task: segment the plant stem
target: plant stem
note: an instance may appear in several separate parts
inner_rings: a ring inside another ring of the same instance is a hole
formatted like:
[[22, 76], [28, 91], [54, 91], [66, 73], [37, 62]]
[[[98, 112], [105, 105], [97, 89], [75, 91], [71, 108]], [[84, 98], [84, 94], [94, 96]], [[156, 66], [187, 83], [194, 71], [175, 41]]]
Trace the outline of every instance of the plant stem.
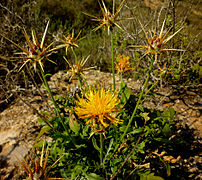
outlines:
[[78, 79], [81, 90], [83, 91], [82, 84], [82, 78], [79, 76], [78, 75]]
[[115, 82], [115, 70], [114, 57], [114, 46], [113, 37], [113, 33], [111, 29], [110, 33], [111, 31], [111, 44], [112, 58], [112, 67], [113, 81], [113, 90], [114, 92], [116, 87]]
[[114, 175], [113, 174], [110, 180], [113, 180], [121, 170], [125, 164], [128, 160], [135, 150], [142, 136], [140, 135], [135, 145], [132, 150], [128, 155], [117, 171], [116, 171]]
[[40, 71], [42, 75], [43, 81], [48, 92], [50, 96], [52, 101], [55, 108], [55, 112], [59, 117], [59, 119], [63, 127], [67, 133], [69, 136], [69, 134], [62, 120], [62, 119], [59, 108], [57, 105], [52, 93], [49, 86], [44, 73], [42, 68], [39, 66], [40, 67]]
[[100, 133], [100, 164], [102, 167], [103, 163], [102, 165], [103, 161], [103, 152], [104, 140], [103, 135], [104, 134]]
[[137, 141], [136, 141], [135, 145], [124, 161], [121, 165], [119, 169], [116, 171], [114, 175], [111, 176], [113, 177], [109, 180], [113, 180], [121, 170], [125, 164], [134, 152], [142, 137], [143, 137], [144, 131], [146, 124], [146, 120], [145, 120], [143, 128], [143, 130], [139, 136]]
[[[127, 127], [126, 127], [124, 132], [120, 139], [120, 142], [123, 141], [124, 138], [128, 130], [133, 119], [135, 115], [141, 100], [145, 89], [148, 83], [150, 76], [151, 71], [152, 71], [154, 60], [153, 56], [151, 59], [150, 67], [149, 68], [147, 77], [144, 84], [143, 88], [141, 92], [138, 100], [135, 107], [132, 115], [128, 123]], [[110, 158], [111, 158], [118, 148], [119, 146], [119, 145], [118, 143], [114, 150], [114, 152], [111, 156]]]
[[135, 115], [138, 108], [143, 95], [145, 89], [148, 83], [150, 76], [151, 71], [152, 71], [154, 60], [154, 58], [152, 57], [150, 65], [148, 72], [147, 78], [146, 79], [141, 93], [140, 94], [139, 98], [135, 107], [132, 115], [124, 132], [121, 138], [121, 142], [122, 141], [128, 130], [128, 128], [129, 128], [132, 121]]
[[75, 60], [76, 64], [78, 59], [76, 54], [72, 46], [71, 48], [73, 53], [75, 57]]
[[84, 76], [83, 78], [82, 78], [86, 85], [86, 87], [90, 87], [89, 86]]
[[121, 71], [121, 84], [123, 81], [123, 73]]
[[152, 85], [144, 95], [145, 96], [147, 96], [148, 92], [149, 94], [150, 92], [154, 87], [155, 86], [159, 83], [158, 82], [157, 80], [156, 82], [152, 84]]

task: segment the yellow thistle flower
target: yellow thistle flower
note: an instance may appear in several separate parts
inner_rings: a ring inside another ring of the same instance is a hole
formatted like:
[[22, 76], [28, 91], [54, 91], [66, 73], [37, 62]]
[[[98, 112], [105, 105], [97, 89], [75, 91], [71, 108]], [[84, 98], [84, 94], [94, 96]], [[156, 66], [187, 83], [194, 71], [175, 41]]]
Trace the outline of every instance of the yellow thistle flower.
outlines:
[[122, 73], [128, 71], [130, 68], [131, 70], [130, 66], [130, 62], [129, 61], [130, 57], [128, 55], [127, 57], [124, 55], [118, 55], [116, 65], [115, 67], [118, 72], [118, 73]]
[[73, 64], [64, 57], [64, 58], [69, 66], [70, 68], [70, 70], [69, 71], [71, 75], [70, 80], [75, 76], [76, 77], [84, 77], [84, 76], [83, 72], [91, 69], [95, 67], [84, 68], [85, 64], [89, 58], [90, 56], [91, 55], [87, 56], [87, 57], [85, 60], [84, 58], [74, 64]]
[[101, 28], [103, 27], [107, 27], [108, 31], [109, 34], [110, 29], [115, 26], [116, 26], [121, 29], [122, 29], [117, 22], [117, 21], [124, 20], [122, 19], [117, 19], [118, 14], [122, 8], [123, 6], [123, 2], [124, 4], [125, 0], [123, 0], [117, 9], [116, 13], [115, 10], [115, 0], [113, 0], [113, 8], [112, 13], [107, 9], [103, 0], [101, 0], [102, 4], [102, 6], [99, 0], [98, 1], [98, 2], [100, 6], [103, 16], [103, 19], [101, 19], [95, 16], [91, 15], [87, 13], [83, 13], [91, 17], [93, 17], [93, 19], [91, 20], [97, 21], [101, 23], [98, 27], [97, 27], [92, 30], [96, 31]]
[[46, 59], [51, 62], [56, 64], [56, 63], [49, 59], [48, 58], [48, 57], [54, 49], [49, 49], [53, 43], [53, 42], [45, 48], [44, 46], [44, 42], [48, 27], [49, 23], [49, 21], [48, 21], [40, 44], [39, 43], [37, 39], [35, 31], [32, 30], [32, 41], [30, 40], [28, 35], [25, 29], [23, 27], [23, 33], [27, 42], [29, 49], [28, 50], [22, 47], [6, 37], [1, 34], [2, 36], [16, 46], [22, 50], [22, 52], [16, 54], [20, 54], [24, 56], [20, 57], [13, 57], [16, 58], [25, 59], [25, 61], [21, 67], [20, 66], [19, 71], [23, 68], [25, 64], [30, 63], [33, 65], [35, 71], [36, 71], [36, 67], [38, 63], [43, 71], [43, 67], [42, 60]]
[[148, 54], [155, 55], [155, 59], [157, 59], [157, 55], [162, 52], [165, 51], [183, 51], [185, 50], [177, 49], [167, 49], [163, 48], [167, 42], [175, 36], [183, 27], [181, 28], [173, 34], [166, 39], [166, 37], [172, 28], [172, 27], [163, 35], [164, 26], [166, 21], [164, 20], [163, 24], [162, 25], [160, 33], [158, 34], [155, 28], [153, 35], [151, 33], [151, 38], [149, 38], [149, 37], [140, 21], [139, 22], [145, 35], [147, 41], [147, 45], [143, 46], [142, 45], [138, 46], [132, 46], [134, 47], [138, 47], [146, 50], [145, 55], [144, 53], [143, 57], [147, 55]]
[[88, 90], [90, 91], [85, 94], [85, 97], [79, 98], [78, 99], [77, 106], [75, 107], [75, 111], [79, 118], [83, 119], [90, 118], [86, 123], [86, 124], [90, 124], [93, 128], [97, 126], [102, 130], [112, 124], [116, 125], [122, 122], [122, 121], [116, 118], [111, 114], [113, 114], [120, 111], [121, 110], [116, 107], [120, 102], [120, 101], [118, 97], [118, 93], [115, 91], [114, 93], [110, 91], [111, 90], [105, 91], [102, 87], [101, 90]]

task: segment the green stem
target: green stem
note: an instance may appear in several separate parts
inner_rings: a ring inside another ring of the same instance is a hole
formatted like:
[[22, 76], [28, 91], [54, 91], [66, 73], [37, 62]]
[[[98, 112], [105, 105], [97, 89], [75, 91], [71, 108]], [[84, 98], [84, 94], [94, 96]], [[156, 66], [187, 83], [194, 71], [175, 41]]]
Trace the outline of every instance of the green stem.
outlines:
[[157, 85], [158, 81], [156, 81], [156, 82], [152, 84], [152, 85], [144, 95], [144, 96], [148, 96], [147, 95], [154, 87], [155, 86]]
[[120, 84], [120, 90], [119, 91], [121, 92], [123, 87], [122, 86], [123, 82], [124, 84], [123, 80], [123, 77], [121, 72], [120, 79], [121, 83]]
[[78, 79], [81, 90], [83, 91], [82, 84], [82, 78], [79, 76], [78, 75]]
[[42, 68], [40, 66], [40, 70], [42, 75], [43, 81], [48, 92], [50, 96], [52, 101], [55, 108], [55, 110], [56, 114], [59, 116], [59, 119], [63, 127], [67, 133], [69, 136], [69, 134], [62, 120], [62, 119], [59, 108], [57, 105], [52, 93], [49, 86], [44, 73]]
[[121, 82], [123, 82], [123, 76], [121, 71]]
[[112, 58], [112, 67], [113, 81], [113, 90], [115, 91], [116, 86], [115, 83], [115, 69], [114, 56], [114, 48], [113, 37], [113, 33], [111, 29], [110, 33], [111, 31], [111, 44]]
[[128, 130], [128, 128], [129, 128], [132, 121], [134, 117], [139, 106], [141, 100], [144, 93], [144, 91], [148, 83], [150, 76], [151, 71], [152, 71], [154, 60], [154, 58], [152, 58], [151, 61], [150, 68], [149, 66], [148, 74], [143, 87], [142, 92], [141, 92], [138, 100], [132, 115], [124, 132], [121, 138], [121, 142], [122, 141]]
[[75, 57], [75, 61], [77, 65], [77, 60], [78, 60], [77, 56], [72, 46], [71, 48], [73, 53]]
[[[152, 57], [150, 65], [148, 72], [147, 78], [146, 79], [142, 90], [140, 94], [139, 98], [135, 107], [132, 115], [128, 123], [127, 127], [126, 127], [124, 132], [120, 139], [120, 142], [123, 141], [124, 138], [128, 130], [135, 115], [141, 100], [145, 89], [148, 83], [150, 76], [151, 71], [152, 71], [154, 60], [154, 58]], [[119, 146], [119, 145], [118, 143], [114, 150], [114, 152], [111, 156], [112, 158], [113, 154], [115, 153]]]
[[100, 164], [102, 167], [103, 163], [103, 154], [104, 140], [103, 135], [104, 134], [100, 133]]
[[87, 88], [89, 86], [84, 76], [83, 77], [82, 79], [84, 80], [84, 81], [86, 85]]

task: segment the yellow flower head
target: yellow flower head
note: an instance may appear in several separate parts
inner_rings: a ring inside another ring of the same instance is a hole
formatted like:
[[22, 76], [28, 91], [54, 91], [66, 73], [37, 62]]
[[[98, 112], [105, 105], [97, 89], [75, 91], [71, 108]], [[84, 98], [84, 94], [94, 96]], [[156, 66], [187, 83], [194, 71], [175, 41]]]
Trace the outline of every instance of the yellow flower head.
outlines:
[[16, 54], [20, 54], [23, 56], [21, 57], [14, 57], [16, 58], [25, 59], [25, 61], [21, 67], [20, 67], [19, 71], [23, 68], [25, 64], [30, 63], [33, 65], [35, 72], [36, 70], [37, 63], [41, 68], [43, 71], [43, 67], [42, 60], [46, 59], [51, 62], [54, 63], [56, 63], [49, 59], [48, 58], [48, 57], [54, 49], [48, 49], [52, 46], [53, 42], [45, 48], [44, 46], [44, 42], [48, 27], [49, 23], [49, 21], [48, 21], [40, 44], [39, 43], [37, 39], [35, 31], [32, 31], [32, 41], [30, 40], [28, 35], [24, 28], [23, 31], [23, 33], [27, 42], [29, 49], [28, 50], [22, 47], [6, 37], [1, 34], [3, 37], [9, 41], [22, 50], [22, 52]]
[[118, 72], [118, 73], [122, 73], [128, 71], [130, 68], [130, 62], [129, 61], [130, 57], [128, 55], [127, 57], [124, 55], [118, 55], [116, 65], [116, 67], [115, 67]]
[[98, 1], [98, 2], [100, 6], [103, 16], [103, 19], [101, 19], [95, 16], [85, 13], [87, 15], [93, 17], [93, 19], [92, 20], [100, 22], [100, 25], [93, 30], [96, 31], [101, 28], [103, 27], [107, 27], [108, 31], [109, 34], [110, 29], [115, 26], [116, 26], [121, 29], [122, 29], [117, 22], [118, 21], [123, 20], [121, 19], [117, 19], [118, 14], [122, 8], [123, 6], [123, 2], [124, 4], [125, 0], [123, 0], [117, 9], [116, 13], [115, 10], [115, 0], [113, 0], [113, 8], [112, 13], [107, 9], [103, 0], [101, 0], [102, 4], [102, 6], [99, 0]]
[[151, 38], [149, 38], [149, 36], [146, 32], [143, 26], [140, 21], [140, 24], [143, 30], [147, 41], [147, 45], [143, 46], [142, 45], [138, 46], [134, 46], [134, 47], [138, 47], [146, 50], [145, 55], [144, 53], [143, 57], [148, 54], [155, 55], [155, 59], [157, 59], [157, 55], [162, 52], [165, 51], [184, 51], [180, 49], [167, 49], [163, 48], [167, 42], [175, 36], [182, 28], [181, 28], [173, 34], [171, 36], [167, 37], [168, 34], [172, 28], [172, 27], [163, 35], [164, 26], [165, 24], [165, 19], [162, 25], [161, 30], [159, 33], [157, 33], [155, 28], [153, 35], [151, 33]]
[[123, 122], [112, 115], [113, 114], [120, 111], [121, 110], [116, 107], [120, 102], [117, 92], [111, 92], [110, 90], [106, 91], [102, 88], [99, 90], [90, 90], [85, 94], [85, 98], [83, 97], [78, 99], [77, 106], [75, 107], [75, 111], [79, 118], [83, 119], [90, 118], [87, 122], [86, 124], [91, 124], [92, 128], [93, 127], [97, 126], [102, 130], [112, 124], [117, 125], [117, 124]]

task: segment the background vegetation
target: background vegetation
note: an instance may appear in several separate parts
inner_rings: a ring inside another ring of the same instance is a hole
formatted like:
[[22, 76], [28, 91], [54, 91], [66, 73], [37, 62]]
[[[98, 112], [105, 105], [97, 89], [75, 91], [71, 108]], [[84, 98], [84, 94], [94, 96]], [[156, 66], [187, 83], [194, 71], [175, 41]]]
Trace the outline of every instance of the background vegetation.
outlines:
[[[154, 28], [154, 26], [160, 27], [164, 18], [167, 18], [167, 26], [174, 24], [173, 33], [181, 26], [185, 27], [175, 38], [171, 43], [173, 48], [177, 48], [185, 50], [185, 52], [169, 53], [165, 54], [161, 59], [165, 59], [166, 65], [166, 73], [163, 75], [169, 84], [178, 84], [185, 85], [189, 84], [196, 85], [199, 81], [202, 75], [201, 64], [201, 13], [201, 2], [198, 0], [185, 0], [181, 1], [177, 0], [169, 0], [164, 2], [160, 1], [148, 1], [128, 0], [121, 13], [125, 16], [130, 17], [136, 17], [128, 22], [121, 22], [124, 28], [124, 32], [117, 30], [115, 33], [115, 56], [120, 53], [125, 54], [129, 56], [135, 70], [130, 75], [137, 78], [141, 78], [147, 68], [148, 62], [138, 61], [142, 54], [137, 53], [135, 49], [129, 48], [130, 45], [137, 45], [142, 43], [143, 39], [138, 19], [146, 24], [148, 29]], [[46, 0], [37, 0], [33, 1], [25, 0], [2, 0], [0, 4], [0, 16], [1, 26], [0, 33], [17, 43], [23, 46], [27, 46], [21, 29], [25, 27], [27, 31], [34, 29], [41, 35], [45, 28], [44, 24], [50, 19], [50, 25], [46, 39], [47, 44], [73, 31], [77, 34], [82, 31], [80, 37], [85, 37], [79, 44], [80, 47], [79, 56], [87, 56], [91, 53], [91, 57], [86, 65], [96, 66], [103, 71], [110, 71], [110, 45], [105, 32], [101, 30], [95, 32], [91, 32], [96, 23], [83, 13], [84, 11], [99, 17], [101, 13], [98, 2], [94, 0], [58, 0], [54, 1]], [[13, 56], [13, 52], [19, 52], [14, 46], [2, 37], [0, 37], [1, 44], [0, 47], [0, 84], [1, 97], [0, 104], [1, 108], [6, 107], [7, 101], [11, 100], [19, 87], [29, 86], [28, 80], [25, 82], [25, 71], [19, 75], [16, 73], [19, 60], [11, 60], [9, 57]], [[46, 67], [46, 71], [52, 74], [67, 66], [62, 57], [64, 54], [61, 52], [56, 55], [52, 55], [58, 65], [57, 67], [49, 63]], [[153, 75], [154, 80], [163, 78], [158, 76], [158, 70]], [[112, 6], [112, 0], [105, 1], [108, 8]], [[164, 62], [160, 62], [160, 66], [164, 66]], [[67, 55], [70, 60], [71, 55]], [[107, 55], [104, 59], [103, 54]], [[163, 84], [166, 82], [161, 80]]]

